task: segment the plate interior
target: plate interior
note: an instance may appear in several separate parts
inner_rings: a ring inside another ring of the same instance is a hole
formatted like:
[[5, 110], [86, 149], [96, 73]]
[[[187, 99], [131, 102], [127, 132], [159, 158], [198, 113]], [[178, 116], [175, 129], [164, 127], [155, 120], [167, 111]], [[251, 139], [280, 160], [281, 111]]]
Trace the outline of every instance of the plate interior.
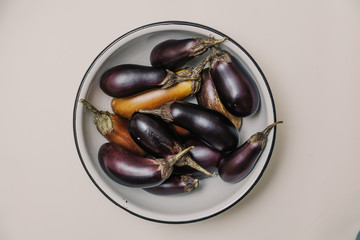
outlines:
[[[217, 214], [232, 206], [249, 192], [261, 175], [270, 157], [274, 138], [274, 131], [270, 132], [268, 144], [255, 167], [248, 177], [239, 183], [231, 184], [223, 182], [219, 176], [201, 180], [199, 188], [189, 194], [177, 196], [159, 196], [153, 195], [141, 189], [130, 188], [119, 185], [106, 176], [101, 169], [97, 157], [98, 149], [106, 141], [97, 130], [93, 122], [93, 115], [80, 104], [75, 103], [74, 118], [74, 124], [75, 138], [79, 155], [88, 174], [95, 184], [107, 198], [126, 210], [138, 216], [151, 220], [163, 222], [188, 222], [200, 220]], [[111, 98], [102, 92], [99, 86], [99, 80], [102, 73], [109, 68], [119, 64], [131, 64], [150, 65], [150, 52], [155, 45], [167, 39], [178, 39], [194, 37], [208, 38], [211, 33], [216, 39], [225, 36], [217, 31], [194, 25], [156, 24], [129, 33], [116, 40], [101, 52], [90, 67], [83, 79], [76, 100], [85, 98], [100, 110], [106, 110], [112, 112], [110, 104]], [[228, 51], [247, 67], [248, 71], [253, 75], [261, 95], [261, 105], [259, 110], [255, 115], [243, 119], [243, 124], [240, 130], [241, 144], [254, 133], [262, 130], [269, 124], [275, 121], [275, 111], [270, 90], [261, 71], [249, 55], [233, 40], [229, 39], [219, 46]], [[186, 65], [196, 66], [209, 52], [191, 61]], [[196, 102], [195, 97], [188, 97], [187, 101]]]

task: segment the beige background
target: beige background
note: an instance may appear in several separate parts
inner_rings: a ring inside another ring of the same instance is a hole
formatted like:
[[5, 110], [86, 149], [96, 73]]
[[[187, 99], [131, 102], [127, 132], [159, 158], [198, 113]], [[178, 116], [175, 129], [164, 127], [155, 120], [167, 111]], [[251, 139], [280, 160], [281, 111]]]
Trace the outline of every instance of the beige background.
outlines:
[[[360, 123], [360, 46], [360, 2], [356, 0], [246, 1], [200, 1], [186, 0], [173, 2], [164, 0], [140, 1], [76, 1], [72, 0], [52, 1], [32, 1], [0, 0], [0, 112], [0, 147], [0, 239], [126, 239], [221, 239], [325, 239], [329, 240], [354, 239], [360, 228]], [[72, 115], [74, 100], [80, 81], [92, 61], [103, 48], [122, 34], [142, 25], [164, 20], [179, 20], [196, 22], [216, 29], [228, 35], [245, 47], [261, 67], [269, 82], [275, 99], [278, 119], [285, 121], [279, 128], [274, 153], [266, 171], [256, 187], [242, 201], [225, 213], [201, 222], [183, 225], [171, 225], [155, 223], [140, 219], [115, 206], [98, 191], [84, 171], [77, 154], [72, 134]]]

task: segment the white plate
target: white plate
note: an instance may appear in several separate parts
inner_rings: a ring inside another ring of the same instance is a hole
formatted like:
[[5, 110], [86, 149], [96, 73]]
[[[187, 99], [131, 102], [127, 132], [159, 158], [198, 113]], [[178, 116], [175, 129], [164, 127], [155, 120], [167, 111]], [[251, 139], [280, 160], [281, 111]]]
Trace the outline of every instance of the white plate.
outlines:
[[[193, 37], [199, 37], [208, 38], [211, 33], [216, 38], [221, 38], [227, 35], [216, 30], [202, 25], [186, 22], [160, 22], [137, 28], [121, 36], [105, 48], [95, 59], [83, 77], [75, 100], [73, 120], [74, 137], [78, 153], [84, 167], [91, 180], [104, 195], [115, 204], [128, 212], [145, 219], [165, 223], [186, 223], [198, 221], [214, 216], [230, 208], [243, 198], [255, 185], [261, 176], [267, 165], [271, 155], [275, 140], [276, 127], [270, 134], [268, 143], [263, 153], [252, 172], [241, 182], [234, 184], [224, 183], [219, 176], [202, 180], [198, 189], [189, 194], [177, 196], [159, 196], [148, 193], [141, 189], [128, 188], [120, 185], [108, 178], [100, 168], [97, 157], [99, 147], [106, 141], [97, 130], [93, 122], [93, 116], [82, 104], [78, 104], [78, 99], [85, 98], [99, 109], [111, 111], [110, 102], [111, 98], [103, 93], [99, 87], [99, 76], [107, 69], [115, 65], [128, 63], [150, 65], [149, 55], [153, 47], [161, 41], [169, 39], [179, 39]], [[254, 133], [262, 130], [268, 125], [276, 121], [274, 102], [269, 85], [259, 67], [246, 50], [228, 36], [228, 40], [220, 44], [221, 48], [227, 50], [246, 66], [255, 79], [261, 95], [261, 106], [258, 112], [251, 117], [245, 118], [240, 132], [241, 144]], [[198, 58], [191, 63], [194, 64], [202, 58]]]

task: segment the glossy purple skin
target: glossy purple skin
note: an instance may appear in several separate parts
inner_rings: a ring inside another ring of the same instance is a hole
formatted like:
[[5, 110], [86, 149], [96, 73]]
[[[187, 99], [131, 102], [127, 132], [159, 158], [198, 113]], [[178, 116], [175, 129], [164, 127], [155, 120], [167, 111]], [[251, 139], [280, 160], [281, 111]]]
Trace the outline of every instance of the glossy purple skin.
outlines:
[[211, 66], [210, 71], [212, 77], [218, 93], [220, 99], [224, 106], [229, 112], [235, 116], [240, 117], [247, 117], [253, 115], [258, 109], [260, 105], [260, 95], [257, 87], [253, 78], [244, 67], [229, 54], [231, 61], [232, 62], [228, 62], [224, 60], [219, 60]]
[[218, 171], [219, 175], [223, 181], [231, 183], [235, 183], [240, 181], [244, 179], [252, 170], [256, 164], [263, 150], [262, 147], [262, 143], [259, 142], [251, 143], [247, 141], [235, 150], [228, 155], [223, 158], [220, 162]]
[[179, 126], [188, 130], [194, 135], [212, 147], [219, 151], [230, 151], [234, 149], [238, 146], [239, 142], [239, 134], [236, 128], [230, 120], [220, 113], [214, 110], [206, 108], [196, 104], [185, 102], [175, 102], [170, 105], [170, 112], [173, 118], [173, 123]]
[[188, 61], [195, 57], [191, 55], [193, 52], [191, 48], [196, 41], [193, 37], [188, 39], [174, 40], [167, 40], [158, 44], [153, 49], [150, 55], [150, 59], [151, 65], [155, 68], [159, 68], [173, 70], [177, 70], [184, 65]]
[[156, 186], [160, 184], [165, 180], [161, 176], [161, 172], [159, 168], [159, 164], [153, 159], [141, 157], [133, 154], [119, 145], [114, 143], [105, 143], [100, 147], [98, 155], [98, 159], [101, 166], [104, 172], [113, 180], [120, 184], [128, 187], [143, 188], [152, 187]]
[[153, 115], [135, 112], [129, 119], [129, 132], [134, 141], [145, 151], [150, 154], [156, 157], [167, 157], [171, 155], [177, 154], [181, 149], [179, 144], [179, 140], [173, 129], [169, 124], [165, 122], [160, 118]]
[[165, 181], [161, 184], [157, 186], [150, 188], [143, 189], [146, 191], [153, 194], [158, 195], [164, 196], [169, 195], [178, 195], [182, 194], [187, 193], [185, 190], [186, 186], [186, 182], [185, 184], [181, 179], [181, 175], [175, 174], [173, 174]]
[[162, 69], [156, 69], [152, 67], [132, 64], [122, 64], [109, 69], [101, 76], [100, 83], [100, 88], [108, 95], [112, 97], [119, 98], [127, 97], [150, 89], [162, 87], [160, 85], [167, 75], [166, 71]]
[[[185, 146], [185, 147], [194, 146], [195, 148], [189, 151], [190, 154], [193, 160], [195, 160], [198, 164], [211, 173], [218, 173], [218, 165], [223, 156], [223, 152], [221, 152], [213, 148], [206, 144], [202, 141], [194, 136], [190, 135], [180, 139]], [[178, 167], [174, 167], [174, 172], [183, 174], [190, 173], [196, 177], [200, 179], [209, 177], [209, 176], [201, 172], [186, 166], [180, 168]]]

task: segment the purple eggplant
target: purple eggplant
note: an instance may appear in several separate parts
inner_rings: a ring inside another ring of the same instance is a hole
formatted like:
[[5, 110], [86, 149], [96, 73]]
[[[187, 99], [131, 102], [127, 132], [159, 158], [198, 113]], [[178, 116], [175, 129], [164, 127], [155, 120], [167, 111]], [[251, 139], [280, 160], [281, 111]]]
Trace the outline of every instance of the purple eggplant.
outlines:
[[131, 96], [149, 89], [160, 88], [162, 87], [165, 88], [169, 87], [179, 82], [189, 80], [197, 80], [193, 78], [179, 74], [179, 75], [171, 71], [162, 69], [156, 69], [152, 67], [148, 66], [139, 65], [131, 64], [123, 64], [111, 68], [104, 72], [100, 79], [100, 88], [108, 95], [112, 97], [118, 98], [122, 98]]
[[204, 53], [207, 49], [216, 45], [226, 40], [228, 38], [224, 38], [217, 40], [212, 38], [208, 40], [200, 38], [189, 38], [185, 39], [172, 39], [164, 41], [155, 46], [152, 51], [150, 55], [150, 61], [152, 66], [156, 68], [165, 69], [176, 70], [183, 66], [187, 62], [195, 57]]
[[107, 176], [108, 176], [113, 180], [122, 185], [129, 187], [142, 188], [153, 187], [159, 185], [167, 179], [169, 178], [173, 170], [173, 165], [187, 153], [192, 147], [186, 149], [175, 155], [170, 156], [166, 158], [147, 158], [136, 155], [130, 152], [120, 145], [108, 142], [103, 144], [100, 148], [98, 154], [98, 159], [101, 167]]
[[252, 170], [255, 166], [265, 147], [267, 143], [267, 139], [268, 135], [273, 127], [282, 122], [283, 121], [277, 121], [266, 128], [262, 132], [258, 132], [253, 135], [244, 143], [232, 152], [223, 158], [220, 162], [218, 171], [220, 176], [222, 180], [226, 182], [235, 183], [240, 181], [244, 179]]
[[222, 114], [214, 110], [206, 108], [196, 104], [187, 102], [182, 102], [178, 102], [168, 103], [157, 109], [149, 110], [137, 110], [140, 112], [153, 114], [159, 116], [166, 121], [171, 122], [179, 126], [188, 130], [207, 144], [220, 151], [230, 151], [236, 148], [239, 143], [239, 133], [232, 122]]
[[178, 195], [191, 192], [197, 188], [199, 184], [199, 183], [198, 179], [190, 175], [182, 175], [172, 174], [168, 179], [161, 184], [157, 186], [150, 188], [145, 188], [144, 190], [150, 193], [163, 196], [166, 195]]
[[258, 109], [260, 105], [260, 94], [254, 79], [241, 63], [231, 56], [231, 54], [226, 51], [215, 48], [212, 49], [210, 64], [210, 72], [220, 99], [225, 108], [233, 115], [239, 117], [247, 117], [253, 115]]
[[235, 116], [230, 113], [229, 113], [220, 100], [210, 73], [209, 69], [208, 68], [203, 70], [202, 77], [202, 85], [200, 90], [196, 95], [197, 100], [199, 104], [199, 105], [203, 106], [207, 108], [213, 109], [221, 113], [227, 117], [236, 127], [238, 129], [240, 129], [242, 122], [242, 118], [240, 117]]
[[[168, 157], [172, 155], [176, 154], [184, 149], [184, 146], [181, 144], [179, 139], [171, 125], [165, 122], [161, 118], [152, 115], [136, 112], [130, 117], [128, 125], [129, 132], [133, 140], [143, 149], [148, 153], [156, 157]], [[209, 176], [213, 176], [214, 175], [207, 171], [194, 161], [188, 153], [183, 158], [176, 162], [176, 166], [188, 166], [199, 171], [200, 171]]]
[[[204, 142], [192, 135], [191, 135], [181, 137], [181, 141], [185, 147], [190, 146], [194, 146], [194, 148], [188, 152], [190, 156], [200, 165], [209, 172], [216, 173], [218, 172], [218, 165], [224, 154], [224, 153], [217, 150], [204, 143]], [[181, 168], [174, 166], [174, 173], [182, 174], [189, 173], [196, 177], [200, 179], [208, 177], [201, 172], [197, 171], [186, 166]]]

